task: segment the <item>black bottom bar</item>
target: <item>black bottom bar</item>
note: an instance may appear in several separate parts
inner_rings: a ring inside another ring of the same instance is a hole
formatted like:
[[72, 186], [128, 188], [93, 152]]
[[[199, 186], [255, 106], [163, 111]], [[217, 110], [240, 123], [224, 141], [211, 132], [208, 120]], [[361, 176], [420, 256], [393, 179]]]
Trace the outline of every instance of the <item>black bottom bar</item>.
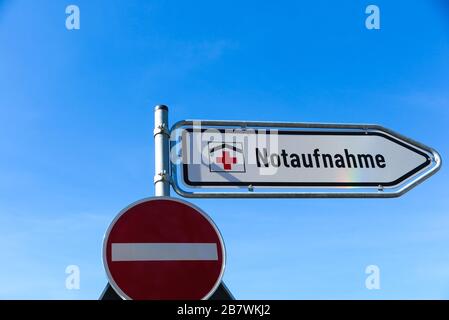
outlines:
[[76, 318], [121, 319], [180, 320], [251, 320], [255, 319], [266, 320], [276, 319], [280, 320], [318, 318], [333, 319], [337, 318], [372, 319], [384, 319], [398, 311], [398, 319], [410, 318], [427, 319], [432, 319], [431, 313], [445, 314], [449, 307], [449, 301], [435, 301], [284, 301], [279, 300], [209, 301], [123, 301], [115, 302], [98, 301], [0, 301], [1, 314], [11, 314], [16, 318], [20, 319], [22, 314], [27, 319], [30, 315], [43, 314], [47, 318], [60, 319], [69, 314], [71, 318]]

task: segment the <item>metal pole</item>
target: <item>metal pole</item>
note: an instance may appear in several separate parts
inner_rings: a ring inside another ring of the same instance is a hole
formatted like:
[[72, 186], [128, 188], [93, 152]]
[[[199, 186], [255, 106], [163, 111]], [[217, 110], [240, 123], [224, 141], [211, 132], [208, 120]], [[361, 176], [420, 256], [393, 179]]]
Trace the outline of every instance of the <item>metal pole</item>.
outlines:
[[164, 105], [157, 105], [154, 110], [154, 131], [155, 163], [154, 190], [156, 196], [170, 196], [170, 175], [169, 171], [170, 163], [170, 156], [169, 143], [170, 135], [168, 125], [168, 107]]

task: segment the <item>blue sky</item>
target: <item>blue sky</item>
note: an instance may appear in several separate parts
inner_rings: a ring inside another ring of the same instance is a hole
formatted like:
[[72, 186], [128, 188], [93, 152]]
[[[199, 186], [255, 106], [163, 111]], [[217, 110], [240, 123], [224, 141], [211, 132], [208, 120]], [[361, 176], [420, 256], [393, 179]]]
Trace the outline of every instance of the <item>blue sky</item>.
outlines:
[[[101, 259], [102, 237], [109, 223], [122, 208], [139, 199], [153, 194], [153, 106], [158, 103], [169, 104], [171, 123], [186, 118], [365, 123], [378, 123], [437, 149], [444, 160], [448, 154], [449, 94], [449, 8], [440, 1], [228, 1], [47, 1], [2, 0], [0, 4], [0, 253], [0, 299], [97, 299], [107, 282]], [[444, 166], [435, 176], [398, 199], [195, 200], [215, 221], [225, 238], [228, 260], [224, 281], [236, 297], [244, 299], [370, 299], [449, 298], [449, 195], [447, 190], [448, 172]], [[81, 30], [68, 31], [65, 27], [65, 7], [72, 3], [79, 6], [81, 13]], [[381, 30], [365, 29], [365, 7], [370, 4], [379, 5], [381, 12]], [[381, 290], [365, 289], [365, 266], [377, 264], [381, 271]], [[72, 264], [79, 265], [81, 272], [81, 290], [67, 290], [65, 268]]]

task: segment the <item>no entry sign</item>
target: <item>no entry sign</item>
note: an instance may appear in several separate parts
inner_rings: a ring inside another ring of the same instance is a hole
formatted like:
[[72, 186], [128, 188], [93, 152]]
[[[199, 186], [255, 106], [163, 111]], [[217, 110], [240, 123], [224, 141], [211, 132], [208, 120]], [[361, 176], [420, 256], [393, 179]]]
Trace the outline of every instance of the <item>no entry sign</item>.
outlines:
[[183, 299], [189, 300], [206, 299], [218, 288], [225, 268], [225, 253], [224, 244], [219, 231], [213, 222], [202, 210], [191, 204], [181, 200], [164, 197], [156, 197], [141, 200], [132, 204], [120, 212], [111, 224], [106, 233], [103, 246], [103, 261], [110, 284], [123, 299], [144, 300]]

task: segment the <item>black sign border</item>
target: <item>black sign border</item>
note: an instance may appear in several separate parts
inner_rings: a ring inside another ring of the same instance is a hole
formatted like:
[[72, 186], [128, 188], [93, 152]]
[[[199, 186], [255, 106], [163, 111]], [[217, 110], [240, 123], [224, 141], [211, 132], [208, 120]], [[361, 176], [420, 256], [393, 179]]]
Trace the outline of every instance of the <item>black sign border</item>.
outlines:
[[[360, 136], [379, 136], [389, 140], [422, 156], [427, 159], [424, 163], [395, 180], [391, 182], [354, 182], [350, 183], [342, 182], [304, 182], [300, 183], [294, 182], [224, 182], [221, 181], [217, 182], [199, 182], [191, 181], [188, 176], [188, 165], [183, 162], [183, 171], [182, 175], [185, 184], [192, 187], [205, 186], [213, 186], [217, 187], [228, 186], [249, 186], [280, 187], [340, 187], [391, 187], [399, 184], [408, 178], [431, 164], [431, 159], [429, 155], [405, 143], [401, 140], [381, 132], [367, 131], [310, 131], [286, 130], [277, 130], [276, 134], [295, 135], [328, 135], [351, 136], [355, 135]], [[189, 128], [184, 129], [190, 133], [199, 131], [197, 129]], [[226, 129], [213, 129], [222, 133], [226, 133]], [[202, 133], [208, 129], [201, 129]], [[247, 132], [245, 133], [253, 134], [253, 132]], [[261, 129], [256, 129], [256, 133]]]

